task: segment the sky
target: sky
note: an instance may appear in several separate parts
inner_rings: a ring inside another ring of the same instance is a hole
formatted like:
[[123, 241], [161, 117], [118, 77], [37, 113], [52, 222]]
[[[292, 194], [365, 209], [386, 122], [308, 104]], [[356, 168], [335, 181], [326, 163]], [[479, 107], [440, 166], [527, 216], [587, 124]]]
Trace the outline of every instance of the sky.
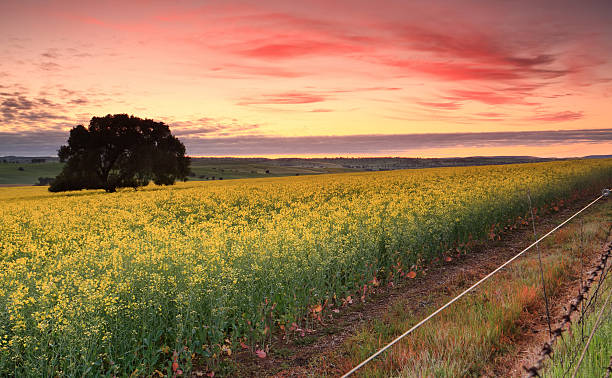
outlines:
[[612, 153], [612, 1], [519, 0], [364, 1], [360, 0], [266, 1], [135, 1], [4, 0], [0, 2], [0, 155], [52, 156], [66, 142], [69, 130], [78, 124], [87, 125], [92, 116], [123, 113], [165, 122], [186, 146], [191, 156], [403, 156], [436, 157], [483, 155], [579, 156]]

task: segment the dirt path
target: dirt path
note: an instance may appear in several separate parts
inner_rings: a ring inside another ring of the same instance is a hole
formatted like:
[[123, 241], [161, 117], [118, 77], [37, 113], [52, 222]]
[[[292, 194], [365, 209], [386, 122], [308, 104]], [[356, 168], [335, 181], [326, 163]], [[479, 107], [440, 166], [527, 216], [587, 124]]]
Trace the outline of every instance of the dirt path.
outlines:
[[[367, 321], [377, 318], [399, 300], [407, 301], [413, 305], [405, 310], [419, 314], [434, 304], [438, 304], [445, 296], [476, 281], [529, 245], [534, 239], [530, 224], [515, 230], [507, 232], [500, 240], [483, 242], [476, 246], [470, 254], [445, 262], [430, 265], [425, 273], [412, 280], [405, 279], [401, 284], [391, 287], [379, 287], [373, 295], [369, 295], [364, 303], [355, 297], [355, 304], [343, 309], [338, 313], [326, 314], [320, 323], [311, 326], [312, 330], [305, 332], [303, 337], [298, 335], [288, 342], [277, 335], [273, 339], [270, 351], [265, 359], [256, 358], [251, 351], [245, 350], [237, 354], [235, 360], [238, 364], [238, 369], [233, 373], [242, 376], [265, 377], [298, 377], [323, 374], [331, 376], [340, 375], [347, 368], [320, 364], [314, 361], [324, 361], [322, 357], [338, 348], [350, 336]], [[517, 353], [498, 359], [487, 374], [493, 376], [521, 376], [521, 365], [532, 349], [545, 338], [545, 314], [535, 314], [527, 321], [532, 332], [518, 341]], [[592, 200], [591, 198], [578, 201], [554, 214], [536, 220], [537, 233], [541, 235], [560, 223]], [[579, 283], [577, 280], [567, 284], [563, 291], [569, 297]], [[553, 316], [560, 316], [564, 303], [562, 299], [556, 301], [559, 305], [553, 309]], [[317, 364], [320, 369], [312, 371]]]

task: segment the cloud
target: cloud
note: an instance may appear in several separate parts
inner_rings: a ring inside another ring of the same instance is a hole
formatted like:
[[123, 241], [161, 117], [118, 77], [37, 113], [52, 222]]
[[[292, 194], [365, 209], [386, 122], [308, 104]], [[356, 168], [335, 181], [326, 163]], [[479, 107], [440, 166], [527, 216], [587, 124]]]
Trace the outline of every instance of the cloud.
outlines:
[[0, 108], [4, 111], [15, 111], [17, 112], [23, 110], [28, 110], [34, 108], [34, 102], [30, 101], [24, 96], [18, 93], [14, 93], [12, 97], [8, 94], [4, 95], [4, 100], [0, 104]]
[[289, 42], [266, 44], [253, 48], [236, 52], [241, 55], [251, 57], [263, 59], [284, 59], [298, 57], [306, 55], [327, 55], [352, 53], [364, 50], [356, 45], [318, 41], [298, 40]]
[[4, 92], [0, 94], [0, 124], [6, 124], [15, 120], [19, 120], [28, 121], [41, 115], [43, 111], [37, 108], [40, 103], [29, 99], [18, 92], [10, 93]]
[[26, 132], [6, 132], [0, 131], [0, 156], [14, 155], [23, 156], [56, 156], [58, 150], [61, 145], [66, 143], [68, 136], [67, 132], [55, 130], [37, 130]]
[[84, 98], [76, 98], [69, 101], [70, 104], [79, 105], [84, 105], [89, 103], [90, 102], [88, 99]]
[[[4, 61], [0, 76], [10, 74], [10, 80], [29, 86], [11, 96], [14, 87], [1, 89], [10, 95], [0, 97], [0, 124], [4, 131], [8, 128], [54, 125], [79, 119], [75, 114], [128, 108], [136, 112], [162, 111], [179, 119], [187, 119], [192, 104], [208, 104], [217, 118], [220, 110], [258, 121], [233, 122], [227, 119], [182, 121], [181, 136], [205, 137], [260, 133], [262, 128], [254, 125], [261, 120], [286, 127], [285, 134], [301, 134], [310, 122], [318, 121], [317, 129], [350, 134], [351, 122], [337, 122], [335, 110], [365, 120], [380, 117], [372, 126], [376, 132], [396, 132], [400, 123], [386, 119], [398, 116], [413, 120], [410, 126], [426, 132], [433, 123], [451, 131], [460, 123], [482, 130], [490, 120], [507, 125], [560, 122], [582, 118], [581, 125], [604, 126], [606, 121], [604, 84], [609, 79], [610, 35], [606, 15], [609, 8], [573, 4], [566, 0], [522, 4], [500, 0], [482, 3], [476, 0], [462, 2], [388, 1], [382, 5], [369, 1], [316, 1], [298, 5], [279, 1], [228, 1], [220, 2], [180, 2], [169, 6], [153, 2], [144, 8], [135, 3], [124, 4], [119, 15], [112, 4], [101, 5], [101, 9], [74, 5], [48, 15], [20, 5], [24, 18], [7, 35], [9, 56]], [[25, 49], [11, 49], [10, 34], [34, 38], [18, 41]], [[576, 102], [569, 98], [553, 99], [570, 93]], [[69, 38], [58, 40], [55, 31]], [[123, 93], [91, 93], [117, 90]]]
[[390, 24], [386, 26], [397, 38], [397, 44], [401, 51], [412, 51], [416, 58], [404, 59], [384, 57], [379, 61], [383, 64], [410, 72], [423, 74], [444, 80], [501, 81], [512, 81], [526, 79], [551, 79], [568, 74], [571, 70], [551, 67], [558, 62], [558, 56], [545, 51], [550, 47], [543, 43], [534, 44], [532, 39], [529, 43], [517, 43], [521, 38], [513, 35], [501, 34], [499, 30], [489, 30], [485, 33], [469, 27], [453, 29], [441, 28], [439, 24], [428, 26], [426, 22], [410, 24], [401, 26]]
[[40, 53], [43, 58], [52, 59], [57, 59], [61, 56], [57, 49], [47, 49], [44, 53]]
[[204, 137], [236, 136], [237, 135], [251, 135], [255, 131], [260, 128], [260, 124], [244, 124], [235, 119], [219, 119], [203, 117], [195, 120], [181, 121], [165, 120], [169, 125], [174, 135], [181, 137], [199, 138]]
[[[235, 33], [241, 32], [249, 39], [233, 45], [232, 50], [235, 54], [247, 57], [275, 61], [285, 59], [317, 57], [342, 57], [398, 69], [401, 75], [413, 75], [417, 73], [442, 80], [463, 81], [515, 81], [525, 79], [552, 79], [569, 74], [572, 70], [560, 68], [552, 68], [559, 60], [557, 55], [546, 52], [546, 43], [531, 49], [517, 43], [512, 35], [500, 36], [498, 29], [484, 33], [468, 28], [453, 30], [441, 30], [440, 25], [430, 26], [425, 19], [399, 23], [373, 20], [371, 25], [365, 25], [363, 20], [355, 22], [345, 21], [335, 23], [322, 21], [296, 20], [296, 15], [275, 14], [267, 19], [255, 21], [260, 28], [244, 26], [235, 29]], [[241, 17], [234, 22], [254, 22], [252, 18]], [[406, 54], [411, 58], [401, 58]]]
[[83, 51], [74, 47], [69, 47], [65, 49], [65, 52], [69, 55], [73, 57], [80, 58], [92, 57], [95, 56], [91, 53]]
[[421, 134], [369, 135], [325, 136], [286, 137], [274, 136], [253, 136], [197, 139], [187, 138], [182, 139], [186, 145], [189, 153], [193, 155], [218, 156], [267, 155], [306, 155], [323, 154], [336, 155], [343, 154], [366, 155], [379, 154], [380, 156], [401, 154], [406, 151], [428, 149], [465, 147], [469, 148], [514, 146], [518, 145], [545, 146], [552, 144], [595, 143], [612, 143], [612, 129], [601, 129], [597, 130], [571, 130], [549, 131], [515, 132], [463, 133]]
[[227, 16], [223, 21], [250, 25], [254, 25], [257, 28], [277, 29], [287, 30], [314, 31], [332, 33], [338, 31], [338, 24], [325, 21], [321, 18], [316, 19], [311, 17], [283, 11], [266, 11], [262, 9], [266, 7], [259, 7], [252, 12], [242, 15], [237, 15]]
[[442, 110], [455, 110], [461, 108], [462, 104], [458, 102], [434, 102], [418, 101], [417, 103], [421, 105], [426, 107], [431, 108]]
[[503, 64], [497, 65], [487, 64], [480, 62], [452, 62], [432, 60], [431, 58], [426, 60], [406, 59], [383, 59], [382, 63], [388, 66], [401, 69], [405, 75], [419, 73], [441, 80], [448, 81], [458, 81], [503, 82], [509, 82], [524, 79], [532, 79], [536, 78], [545, 79], [552, 79], [568, 74], [567, 70], [539, 69], [526, 68]]
[[252, 105], [271, 104], [282, 105], [307, 104], [327, 101], [328, 97], [327, 95], [317, 94], [302, 92], [285, 92], [283, 93], [262, 95], [258, 97], [246, 98], [241, 99], [237, 104], [240, 105]]
[[268, 65], [264, 66], [246, 65], [240, 65], [231, 63], [233, 64], [226, 64], [221, 67], [213, 67], [209, 72], [209, 76], [228, 78], [243, 78], [246, 76], [262, 76], [284, 78], [295, 78], [309, 75], [306, 73], [297, 71], [278, 66], [274, 66]]
[[111, 24], [103, 21], [97, 18], [88, 16], [79, 17], [81, 22], [92, 25], [105, 26], [111, 26]]
[[584, 112], [565, 111], [560, 112], [540, 114], [527, 119], [534, 121], [553, 122], [558, 122], [571, 121], [580, 119], [584, 117]]
[[[537, 101], [525, 102], [525, 97], [539, 98], [538, 89], [559, 84], [561, 81], [603, 64], [589, 60], [589, 64], [582, 65], [568, 64], [564, 51], [554, 48], [559, 43], [550, 35], [543, 35], [536, 38], [524, 33], [505, 34], [502, 28], [487, 28], [485, 33], [475, 20], [457, 18], [457, 22], [465, 25], [457, 24], [453, 31], [437, 23], [431, 24], [425, 20], [421, 21], [415, 20], [404, 25], [389, 23], [382, 27], [394, 37], [389, 37], [385, 44], [393, 46], [393, 52], [380, 52], [367, 58], [371, 62], [392, 68], [396, 75], [401, 78], [423, 77], [434, 79], [442, 83], [455, 82], [462, 82], [462, 90], [448, 90], [448, 95], [443, 98], [455, 101], [476, 101], [492, 105], [504, 104], [539, 105]], [[552, 41], [548, 44], [543, 41], [548, 38]], [[449, 12], [457, 11], [451, 7]]]
[[[548, 65], [554, 63], [556, 59], [556, 55], [548, 53], [537, 53], [531, 56], [524, 56], [525, 46], [512, 46], [511, 42], [514, 36], [500, 35], [498, 30], [488, 30], [484, 32], [467, 27], [462, 29], [450, 30], [441, 27], [437, 23], [435, 28], [424, 23], [415, 23], [398, 27], [394, 25], [389, 25], [390, 30], [400, 36], [400, 42], [412, 50], [431, 53], [436, 56], [443, 58], [465, 59], [465, 61], [496, 66], [501, 66], [511, 69], [533, 69], [537, 66]], [[542, 45], [537, 47], [541, 49]]]
[[390, 87], [378, 86], [374, 86], [372, 87], [359, 87], [355, 88], [337, 89], [328, 90], [327, 92], [330, 93], [346, 93], [358, 92], [381, 91], [398, 91], [403, 89], [400, 87]]
[[223, 18], [226, 26], [229, 22], [233, 25], [232, 36], [239, 41], [229, 45], [232, 53], [245, 57], [263, 60], [280, 60], [311, 57], [332, 57], [349, 56], [371, 52], [375, 49], [379, 40], [364, 30], [357, 31], [346, 19], [329, 20], [319, 14], [314, 17], [303, 12], [293, 10], [285, 11], [266, 11], [266, 8], [274, 8], [265, 5], [251, 10], [246, 14], [235, 16], [227, 16]]
[[12, 129], [35, 126], [39, 128], [52, 128], [58, 123], [65, 124], [70, 119], [62, 105], [44, 97], [33, 98], [24, 93], [17, 91], [12, 92], [0, 92], [0, 124], [5, 130]]
[[492, 112], [479, 112], [481, 113], [476, 113], [477, 116], [480, 116], [490, 118], [495, 118], [506, 117], [507, 115], [502, 113]]
[[58, 60], [61, 60], [62, 57], [58, 50], [54, 48], [49, 48], [40, 54], [41, 59], [37, 64], [40, 69], [44, 71], [58, 71], [62, 69], [62, 65], [58, 63]]
[[[343, 94], [347, 94], [359, 92], [384, 91], [397, 91], [403, 89], [399, 87], [386, 87], [382, 86], [378, 87], [363, 87], [336, 89], [321, 90], [314, 92], [307, 92], [293, 91], [274, 94], [263, 94], [259, 96], [244, 97], [236, 104], [245, 106], [254, 105], [286, 105], [307, 104], [323, 102], [334, 99], [336, 95]], [[311, 112], [321, 112], [320, 108], [308, 111]], [[324, 111], [330, 111], [328, 108]]]
[[[198, 126], [197, 122], [182, 123], [178, 122], [171, 124], [173, 132], [186, 144], [188, 154], [198, 156], [241, 156], [264, 155], [305, 155], [326, 154], [335, 156], [344, 154], [385, 156], [402, 154], [406, 157], [406, 151], [442, 148], [457, 148], [501, 147], [526, 145], [533, 146], [548, 146], [552, 144], [597, 143], [612, 143], [612, 129], [565, 130], [553, 131], [465, 133], [421, 134], [321, 136], [287, 137], [259, 135], [223, 136], [234, 126], [222, 125], [214, 126], [215, 120], [203, 118], [204, 126]], [[46, 156], [55, 155], [60, 145], [64, 144], [68, 136], [67, 131], [49, 130], [35, 130], [26, 132], [0, 132], [0, 155], [13, 155]], [[257, 129], [257, 125], [241, 125], [236, 124], [235, 128], [240, 128], [244, 131]]]
[[43, 62], [42, 61], [39, 65], [40, 68], [45, 71], [57, 71], [61, 69], [62, 68], [61, 65], [55, 62], [47, 61]]
[[456, 101], [476, 101], [491, 105], [495, 105], [513, 103], [525, 103], [525, 99], [520, 96], [514, 95], [508, 95], [503, 92], [487, 91], [465, 90], [450, 90], [449, 95], [444, 97]]

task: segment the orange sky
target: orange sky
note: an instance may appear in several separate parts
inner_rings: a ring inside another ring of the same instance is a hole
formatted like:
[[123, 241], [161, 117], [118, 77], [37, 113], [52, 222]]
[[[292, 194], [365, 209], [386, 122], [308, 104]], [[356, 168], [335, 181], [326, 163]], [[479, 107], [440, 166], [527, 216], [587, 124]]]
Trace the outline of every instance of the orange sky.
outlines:
[[[607, 1], [539, 1], [535, 2], [485, 1], [170, 1], [25, 1], [0, 2], [0, 154], [52, 155], [67, 138], [67, 130], [79, 123], [87, 123], [92, 116], [120, 112], [165, 121], [185, 143], [191, 155], [292, 155], [282, 148], [275, 149], [272, 142], [289, 138], [295, 144], [313, 143], [312, 151], [302, 147], [295, 155], [434, 156], [507, 155], [573, 156], [612, 153], [612, 131], [596, 136], [599, 140], [573, 133], [571, 138], [544, 145], [520, 139], [523, 131], [607, 129], [611, 128], [612, 44], [612, 4]], [[428, 133], [478, 133], [478, 138], [462, 145], [408, 144], [387, 149], [382, 142], [375, 147], [316, 149], [317, 137], [400, 135]], [[485, 132], [518, 132], [515, 144], [487, 141]], [[268, 142], [268, 148], [247, 150], [244, 141], [254, 137]]]

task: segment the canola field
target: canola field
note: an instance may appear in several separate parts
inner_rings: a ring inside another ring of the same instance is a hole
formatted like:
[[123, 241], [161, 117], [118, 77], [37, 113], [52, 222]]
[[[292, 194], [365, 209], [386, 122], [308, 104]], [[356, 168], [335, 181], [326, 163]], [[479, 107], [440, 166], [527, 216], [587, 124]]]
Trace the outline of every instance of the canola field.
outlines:
[[612, 183], [612, 158], [517, 165], [448, 168], [176, 184], [171, 187], [148, 187], [137, 191], [125, 190], [112, 194], [95, 191], [51, 193], [40, 187], [0, 188], [0, 376], [148, 375], [189, 370], [195, 360], [201, 366], [213, 366], [223, 356], [228, 357], [240, 342], [263, 349], [271, 334], [286, 331], [295, 323], [301, 326], [314, 314], [347, 301], [347, 296], [363, 295], [368, 286], [403, 278], [404, 274], [452, 249], [489, 237], [528, 212], [527, 189], [539, 214], [570, 200], [579, 192], [591, 196]]

